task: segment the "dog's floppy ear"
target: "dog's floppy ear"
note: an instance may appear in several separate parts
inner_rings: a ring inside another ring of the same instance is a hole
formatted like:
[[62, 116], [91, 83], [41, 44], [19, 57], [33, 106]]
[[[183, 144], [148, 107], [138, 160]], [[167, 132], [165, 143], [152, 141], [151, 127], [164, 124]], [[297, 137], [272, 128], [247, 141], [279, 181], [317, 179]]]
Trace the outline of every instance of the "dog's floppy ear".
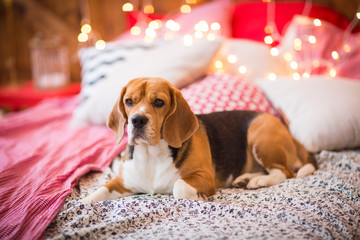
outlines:
[[188, 104], [184, 98], [179, 90], [175, 88], [170, 88], [171, 96], [171, 106], [168, 114], [165, 118], [164, 123], [162, 129], [162, 135], [165, 141], [171, 146], [179, 149], [182, 145], [182, 143], [189, 139], [195, 132], [199, 126], [197, 118], [191, 110]]
[[125, 125], [127, 122], [127, 115], [125, 111], [123, 100], [126, 91], [126, 87], [124, 87], [121, 92], [120, 96], [119, 97], [115, 103], [107, 121], [107, 126], [115, 133], [116, 137], [116, 143], [119, 144], [123, 137], [125, 129]]

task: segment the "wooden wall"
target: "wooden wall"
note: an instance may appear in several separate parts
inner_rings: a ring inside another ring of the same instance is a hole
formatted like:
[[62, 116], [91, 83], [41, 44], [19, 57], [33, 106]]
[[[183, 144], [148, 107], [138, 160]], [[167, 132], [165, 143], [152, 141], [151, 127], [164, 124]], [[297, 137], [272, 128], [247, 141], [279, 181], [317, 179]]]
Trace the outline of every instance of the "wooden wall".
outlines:
[[[80, 81], [80, 65], [77, 56], [77, 51], [79, 47], [77, 37], [80, 32], [81, 20], [87, 16], [91, 16], [91, 24], [94, 30], [106, 41], [111, 40], [125, 30], [126, 24], [125, 17], [121, 10], [125, 0], [63, 0], [59, 1], [49, 0], [2, 0], [0, 6], [0, 85], [18, 84], [27, 81], [31, 79], [31, 67], [29, 42], [37, 32], [42, 32], [46, 35], [58, 35], [62, 36], [64, 43], [68, 48], [70, 53], [69, 59], [71, 72], [71, 81]], [[360, 4], [360, 0], [313, 0], [314, 3], [324, 5], [336, 9], [346, 17], [351, 20]], [[181, 5], [185, 1], [181, 0], [152, 0], [155, 10], [159, 13], [175, 12]], [[196, 2], [200, 3], [211, 0], [199, 0]], [[237, 2], [246, 0], [233, 0]], [[88, 4], [88, 8], [84, 7]]]

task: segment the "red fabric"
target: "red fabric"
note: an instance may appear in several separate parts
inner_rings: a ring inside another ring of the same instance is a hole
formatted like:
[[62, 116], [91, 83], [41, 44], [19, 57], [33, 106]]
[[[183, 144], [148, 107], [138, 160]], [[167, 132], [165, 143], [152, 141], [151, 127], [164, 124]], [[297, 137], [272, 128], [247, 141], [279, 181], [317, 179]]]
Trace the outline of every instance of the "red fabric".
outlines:
[[[235, 5], [233, 14], [232, 25], [232, 38], [245, 38], [263, 42], [266, 35], [264, 31], [267, 21], [267, 3], [259, 2], [251, 2], [247, 3], [239, 3]], [[287, 25], [292, 19], [295, 14], [302, 14], [305, 4], [304, 2], [294, 2], [290, 3], [278, 2], [275, 5], [275, 23], [280, 34], [282, 35]], [[313, 18], [318, 18], [321, 20], [325, 20], [343, 29], [347, 27], [350, 22], [339, 14], [339, 13], [329, 8], [312, 4], [310, 11], [309, 16]]]
[[80, 91], [80, 83], [73, 83], [63, 88], [51, 89], [43, 90], [34, 88], [32, 80], [19, 87], [4, 87], [0, 88], [0, 107], [9, 109], [13, 111], [28, 107], [34, 106], [41, 101], [47, 98], [55, 97], [68, 96], [78, 94]]
[[198, 114], [222, 111], [241, 110], [251, 110], [261, 112], [266, 112], [278, 116], [276, 111], [270, 102], [259, 88], [247, 81], [232, 75], [223, 75], [213, 74], [215, 75], [210, 75], [202, 80], [192, 84], [182, 90], [182, 94], [189, 104], [194, 113]]
[[72, 98], [49, 100], [27, 110], [12, 114], [0, 120], [0, 235], [0, 239], [37, 239], [41, 238], [46, 228], [51, 222], [67, 196], [71, 193], [73, 187], [81, 176], [92, 170], [102, 170], [110, 164], [112, 160], [126, 145], [126, 139], [119, 145], [115, 145], [115, 138], [112, 132], [104, 126], [94, 126], [75, 129], [69, 127], [68, 124], [77, 101]]

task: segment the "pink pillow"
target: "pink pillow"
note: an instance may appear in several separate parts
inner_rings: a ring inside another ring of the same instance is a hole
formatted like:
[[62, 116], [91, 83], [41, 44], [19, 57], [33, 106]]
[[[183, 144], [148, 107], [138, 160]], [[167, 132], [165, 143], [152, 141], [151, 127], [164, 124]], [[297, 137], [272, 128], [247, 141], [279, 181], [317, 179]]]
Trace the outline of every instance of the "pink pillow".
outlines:
[[235, 76], [226, 74], [222, 75], [213, 74], [206, 77], [202, 80], [194, 83], [187, 87], [181, 90], [184, 97], [187, 101], [195, 114], [199, 114], [222, 111], [239, 110], [251, 110], [261, 112], [265, 112], [278, 116], [276, 111], [270, 102], [259, 88], [247, 81], [239, 78]]
[[[287, 52], [291, 52], [295, 60], [298, 64], [298, 68], [301, 75], [305, 71], [311, 74], [320, 74], [331, 75], [330, 70], [333, 69], [336, 71], [336, 75], [332, 75], [356, 79], [360, 79], [360, 33], [349, 34], [348, 39], [344, 39], [345, 31], [326, 21], [321, 21], [321, 26], [314, 26], [314, 19], [302, 16], [295, 16], [293, 20], [288, 28], [280, 45], [279, 48], [282, 53]], [[293, 47], [295, 39], [301, 39], [301, 50], [295, 51]], [[314, 37], [313, 39], [317, 39], [315, 43], [310, 43], [309, 36]], [[338, 59], [333, 59], [333, 50], [338, 54]]]
[[[162, 19], [163, 23], [162, 26], [164, 27], [167, 20], [171, 19], [180, 24], [181, 28], [178, 34], [182, 35], [185, 34], [194, 34], [194, 26], [201, 21], [204, 20], [210, 25], [211, 23], [216, 22], [220, 24], [221, 28], [220, 32], [221, 36], [230, 37], [231, 35], [231, 31], [230, 18], [232, 10], [231, 9], [232, 5], [230, 0], [217, 0], [211, 2], [205, 3], [198, 6], [193, 7], [190, 13], [180, 13], [172, 16], [168, 16], [152, 15], [148, 17], [151, 19]], [[123, 33], [117, 38], [114, 40], [123, 40], [144, 39], [145, 35], [144, 33], [145, 29], [142, 29], [141, 34], [134, 36], [130, 34], [130, 30]], [[134, 14], [129, 14], [129, 22], [134, 23], [134, 16], [139, 15], [135, 12]]]
[[[237, 38], [245, 38], [263, 42], [266, 35], [264, 29], [266, 25], [267, 15], [267, 3], [259, 2], [250, 2], [246, 3], [238, 3], [235, 5], [232, 22], [232, 37]], [[304, 2], [275, 2], [275, 22], [280, 34], [282, 34], [287, 25], [292, 19], [295, 14], [302, 14], [305, 4]], [[343, 29], [347, 28], [349, 21], [333, 10], [329, 8], [312, 4], [309, 14], [310, 17], [319, 18], [319, 19], [328, 21]]]

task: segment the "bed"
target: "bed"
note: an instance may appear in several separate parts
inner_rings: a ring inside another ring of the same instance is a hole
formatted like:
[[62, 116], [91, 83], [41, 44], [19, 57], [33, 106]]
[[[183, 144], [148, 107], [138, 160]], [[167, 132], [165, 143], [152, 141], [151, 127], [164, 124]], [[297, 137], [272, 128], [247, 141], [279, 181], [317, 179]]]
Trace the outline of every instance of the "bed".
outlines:
[[[307, 2], [286, 2], [276, 3], [250, 2], [233, 4], [225, 0], [220, 0], [201, 5], [189, 14], [174, 15], [175, 23], [182, 25], [180, 30], [169, 29], [172, 39], [166, 39], [166, 32], [156, 32], [160, 38], [144, 41], [145, 35], [132, 35], [130, 30], [100, 50], [93, 48], [82, 49], [79, 53], [83, 69], [82, 88], [79, 96], [46, 100], [34, 107], [3, 117], [0, 121], [0, 239], [270, 239], [360, 239], [360, 88], [360, 33], [354, 24], [332, 9]], [[116, 175], [119, 159], [126, 145], [126, 138], [118, 146], [112, 133], [105, 125], [107, 116], [122, 87], [129, 79], [141, 76], [162, 76], [179, 88], [195, 114], [240, 109], [268, 112], [280, 118], [285, 115], [290, 132], [315, 156], [318, 168], [314, 174], [306, 177], [290, 179], [272, 187], [250, 190], [237, 188], [219, 189], [207, 202], [182, 199], [174, 199], [172, 195], [160, 194], [153, 195], [141, 194], [115, 200], [82, 204], [78, 201], [101, 186]], [[196, 24], [203, 37], [192, 35]], [[271, 33], [264, 33], [264, 25], [274, 27]], [[271, 36], [273, 42], [264, 44], [265, 36]], [[206, 19], [208, 30], [201, 30]], [[255, 13], [256, 21], [248, 21]]]

